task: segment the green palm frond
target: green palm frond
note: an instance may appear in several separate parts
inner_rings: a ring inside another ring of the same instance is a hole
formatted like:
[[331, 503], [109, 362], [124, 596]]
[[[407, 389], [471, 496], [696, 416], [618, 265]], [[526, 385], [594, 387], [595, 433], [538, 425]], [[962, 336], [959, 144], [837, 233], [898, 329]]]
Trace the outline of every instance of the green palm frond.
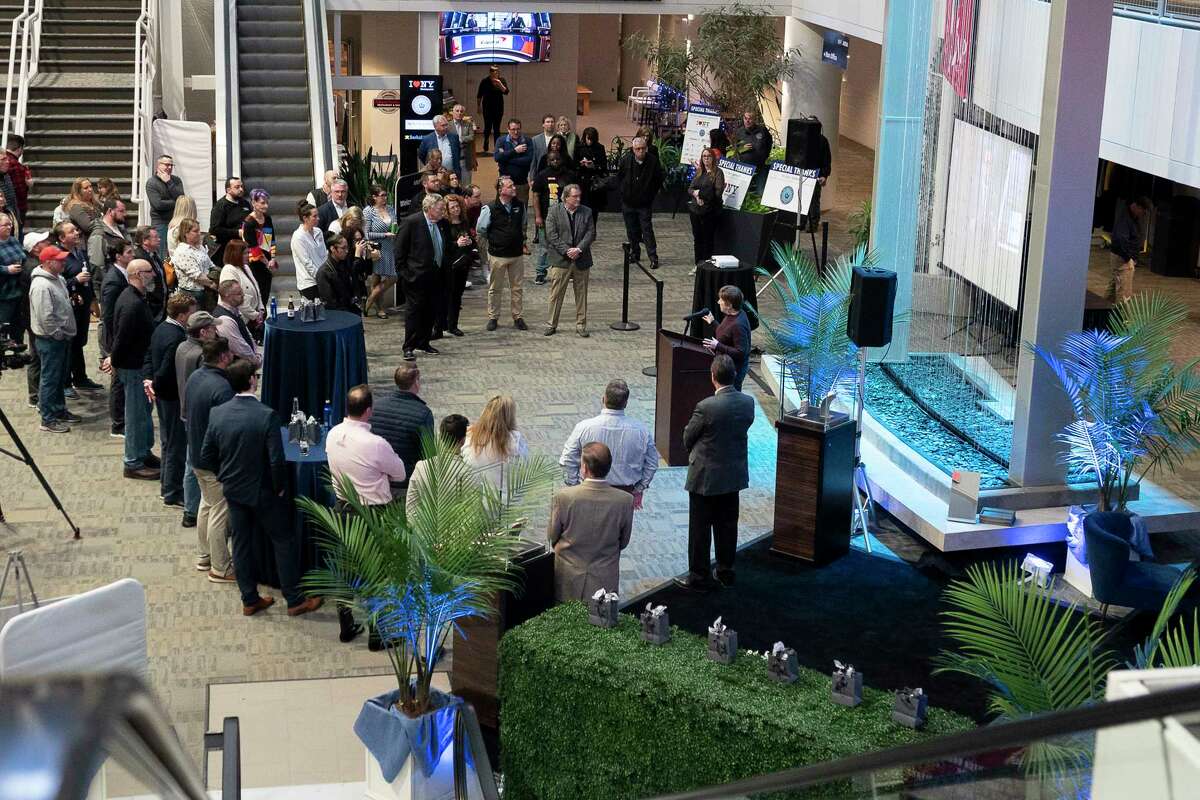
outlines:
[[948, 637], [956, 644], [959, 652], [940, 656], [938, 672], [958, 672], [987, 680], [996, 691], [991, 704], [992, 710], [1004, 718], [1075, 707], [1100, 697], [1104, 676], [1115, 662], [1111, 655], [1098, 651], [1099, 634], [1092, 619], [1077, 613], [1074, 606], [1065, 609], [1054, 602], [1048, 591], [1023, 582], [1016, 561], [997, 566], [985, 563], [968, 568], [966, 579], [952, 582], [943, 595], [952, 610], [942, 612]]
[[1200, 611], [1193, 610], [1189, 636], [1188, 626], [1181, 622], [1164, 635], [1158, 649], [1161, 668], [1193, 667], [1200, 665]]
[[1197, 578], [1197, 574], [1194, 568], [1188, 568], [1178, 578], [1165, 599], [1151, 632], [1145, 641], [1135, 647], [1134, 659], [1126, 665], [1131, 669], [1149, 669], [1155, 667], [1155, 657], [1157, 656], [1169, 623], [1174, 616], [1181, 602]]

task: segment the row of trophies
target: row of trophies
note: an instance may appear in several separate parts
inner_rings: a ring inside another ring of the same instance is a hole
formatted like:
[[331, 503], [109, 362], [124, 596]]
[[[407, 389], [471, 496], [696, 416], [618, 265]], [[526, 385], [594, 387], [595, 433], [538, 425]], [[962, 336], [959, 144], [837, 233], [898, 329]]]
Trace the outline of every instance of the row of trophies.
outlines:
[[[854, 708], [862, 702], [863, 675], [852, 666], [835, 660], [832, 675], [831, 702]], [[910, 728], [921, 728], [927, 719], [928, 697], [920, 687], [914, 689], [906, 688], [896, 692], [892, 715], [893, 721]], [[733, 664], [738, 654], [737, 632], [724, 624], [719, 616], [708, 629], [706, 656], [712, 661], [726, 665]], [[799, 665], [796, 650], [776, 641], [771, 651], [760, 654], [767, 663], [768, 676], [775, 681], [791, 684], [799, 678]], [[643, 641], [662, 646], [671, 640], [671, 632], [666, 606], [649, 603], [639, 617]], [[591, 597], [588, 605], [589, 623], [597, 627], [612, 628], [618, 625], [618, 594], [600, 588]]]

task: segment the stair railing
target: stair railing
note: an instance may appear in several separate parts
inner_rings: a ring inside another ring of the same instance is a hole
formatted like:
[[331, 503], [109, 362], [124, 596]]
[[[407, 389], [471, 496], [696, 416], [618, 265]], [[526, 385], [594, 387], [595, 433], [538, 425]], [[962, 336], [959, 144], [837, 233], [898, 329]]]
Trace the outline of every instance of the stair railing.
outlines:
[[135, 71], [133, 116], [132, 167], [130, 199], [139, 204], [139, 219], [144, 223], [148, 221], [148, 209], [143, 199], [145, 181], [152, 172], [152, 156], [151, 137], [154, 114], [154, 87], [157, 65], [157, 0], [141, 0], [141, 10], [135, 27]]
[[[329, 45], [326, 27], [326, 0], [304, 0], [303, 7], [307, 59], [309, 99], [312, 133], [314, 178], [316, 185], [320, 185], [327, 170], [340, 170], [340, 164], [336, 158], [336, 134], [333, 116], [333, 94]], [[334, 47], [340, 47], [340, 43], [334, 43]]]
[[[24, 0], [22, 11], [12, 22], [3, 126], [0, 136], [0, 143], [6, 143], [9, 133], [24, 134], [30, 80], [37, 73], [38, 53], [40, 47], [43, 0]], [[14, 88], [18, 91], [15, 106], [12, 97]]]
[[222, 193], [225, 182], [228, 178], [241, 175], [240, 158], [240, 118], [239, 113], [237, 11], [237, 0], [214, 0], [214, 67], [216, 95], [216, 155], [218, 195]]

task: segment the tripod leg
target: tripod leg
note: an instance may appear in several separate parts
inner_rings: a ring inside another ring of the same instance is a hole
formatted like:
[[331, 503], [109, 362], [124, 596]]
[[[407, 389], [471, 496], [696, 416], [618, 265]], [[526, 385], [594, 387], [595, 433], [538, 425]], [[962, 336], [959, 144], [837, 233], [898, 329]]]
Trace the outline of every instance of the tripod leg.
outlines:
[[[18, 575], [23, 574], [32, 600], [33, 605], [36, 609], [39, 605], [39, 601], [31, 579], [30, 574], [22, 553], [18, 552], [15, 559], [19, 562]], [[18, 587], [20, 585], [18, 579]]]
[[868, 554], [872, 554], [872, 548], [869, 524], [869, 514], [863, 500], [863, 495], [858, 486], [858, 478], [861, 473], [868, 498], [869, 498], [869, 488], [866, 484], [865, 470], [861, 462], [855, 469], [854, 493], [855, 497], [855, 524], [852, 529], [856, 532], [860, 526], [864, 539], [865, 550]]
[[18, 434], [11, 424], [3, 409], [0, 409], [0, 423], [4, 427], [21, 454], [23, 461], [31, 468], [42, 487], [66, 521], [73, 533], [73, 539], [81, 539], [80, 531], [70, 518], [57, 496], [40, 470]]

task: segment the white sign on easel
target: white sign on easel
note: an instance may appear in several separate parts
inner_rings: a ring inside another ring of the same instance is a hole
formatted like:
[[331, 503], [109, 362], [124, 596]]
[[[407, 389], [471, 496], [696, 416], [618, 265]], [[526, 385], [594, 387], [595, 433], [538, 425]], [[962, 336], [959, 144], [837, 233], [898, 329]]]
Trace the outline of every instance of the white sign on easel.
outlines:
[[719, 166], [722, 171], [725, 184], [722, 198], [724, 207], [736, 210], [740, 210], [747, 194], [755, 172], [754, 165], [728, 159], [720, 159]]
[[707, 105], [693, 104], [689, 106], [686, 120], [684, 137], [681, 149], [681, 163], [687, 165], [694, 164], [699, 158], [703, 150], [710, 146], [709, 131], [720, 127], [721, 118], [718, 109]]
[[803, 215], [808, 213], [817, 182], [818, 171], [814, 169], [803, 169], [777, 161], [771, 163], [763, 194], [762, 202], [765, 206]]

